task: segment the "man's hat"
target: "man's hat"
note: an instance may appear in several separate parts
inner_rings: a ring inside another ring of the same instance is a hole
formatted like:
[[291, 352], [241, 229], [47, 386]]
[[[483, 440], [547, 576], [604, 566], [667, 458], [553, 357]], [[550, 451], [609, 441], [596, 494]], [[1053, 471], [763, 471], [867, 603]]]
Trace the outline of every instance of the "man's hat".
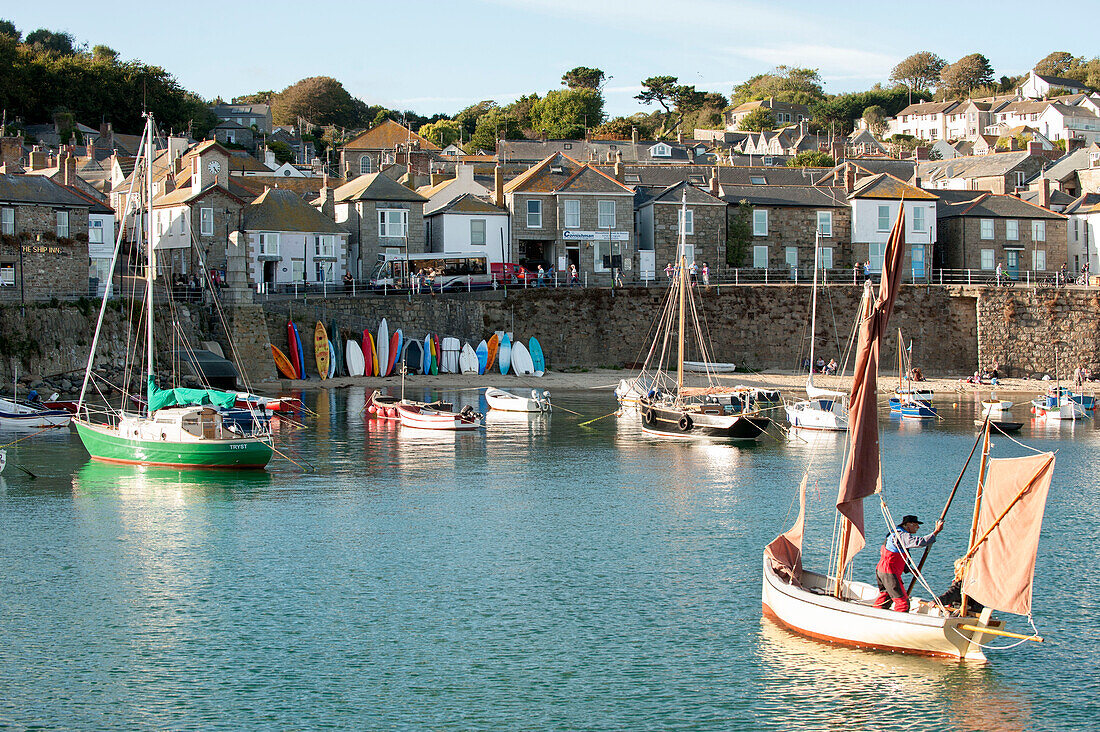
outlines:
[[920, 525], [924, 522], [919, 521], [917, 517], [913, 515], [905, 515], [902, 519], [900, 523], [902, 525], [909, 523], [914, 523]]

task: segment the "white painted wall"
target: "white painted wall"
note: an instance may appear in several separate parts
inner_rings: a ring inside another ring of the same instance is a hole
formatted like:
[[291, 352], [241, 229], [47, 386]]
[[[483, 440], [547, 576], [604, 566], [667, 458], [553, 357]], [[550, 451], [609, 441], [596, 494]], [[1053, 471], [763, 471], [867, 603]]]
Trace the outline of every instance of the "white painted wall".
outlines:
[[[275, 284], [282, 284], [304, 281], [295, 277], [293, 262], [298, 261], [302, 262], [305, 274], [304, 282], [315, 283], [320, 281], [317, 277], [315, 264], [317, 260], [314, 255], [314, 237], [319, 234], [296, 232], [279, 232], [279, 260], [276, 265]], [[263, 261], [258, 258], [260, 232], [247, 232], [250, 260], [248, 266], [250, 278], [253, 283], [263, 283]], [[329, 281], [339, 283], [346, 269], [347, 257], [347, 234], [335, 234], [335, 250], [336, 258]]]
[[[509, 241], [508, 214], [473, 214], [443, 213], [432, 217], [433, 232], [442, 232], [441, 248], [437, 249], [438, 244], [433, 243], [433, 250], [446, 254], [469, 254], [486, 255], [491, 263], [507, 261], [503, 258], [508, 256]], [[471, 244], [471, 223], [472, 219], [481, 219], [486, 221], [486, 243], [484, 246]], [[433, 237], [438, 242], [440, 237]]]

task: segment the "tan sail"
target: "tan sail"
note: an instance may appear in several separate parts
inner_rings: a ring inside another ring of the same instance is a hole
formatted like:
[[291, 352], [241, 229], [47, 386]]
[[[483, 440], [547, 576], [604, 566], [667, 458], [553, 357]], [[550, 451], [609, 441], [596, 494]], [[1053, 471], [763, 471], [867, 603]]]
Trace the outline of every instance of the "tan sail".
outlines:
[[878, 296], [862, 314], [849, 410], [850, 441], [837, 499], [837, 509], [845, 519], [835, 575], [842, 576], [845, 566], [865, 546], [863, 499], [877, 492], [881, 487], [880, 476], [877, 383], [880, 347], [897, 295], [902, 274], [902, 262], [905, 244], [904, 203], [900, 209], [886, 246]]
[[798, 516], [791, 529], [777, 537], [765, 548], [765, 553], [772, 561], [774, 570], [790, 582], [797, 585], [802, 574], [802, 544], [804, 529], [806, 498], [806, 490], [808, 479], [808, 474], [803, 477], [799, 491], [800, 508]]
[[1053, 452], [1020, 458], [990, 459], [987, 466], [972, 547], [969, 552], [970, 560], [963, 587], [966, 594], [988, 607], [1022, 615], [1030, 615], [1035, 561], [1046, 501], [1055, 461]]

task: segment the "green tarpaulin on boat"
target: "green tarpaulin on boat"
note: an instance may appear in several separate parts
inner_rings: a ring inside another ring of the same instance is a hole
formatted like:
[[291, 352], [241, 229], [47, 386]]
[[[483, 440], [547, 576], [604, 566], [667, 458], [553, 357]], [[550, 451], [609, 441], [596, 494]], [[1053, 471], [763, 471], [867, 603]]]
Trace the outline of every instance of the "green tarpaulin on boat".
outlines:
[[182, 388], [160, 389], [156, 387], [154, 377], [150, 375], [148, 379], [147, 397], [150, 413], [166, 407], [175, 406], [198, 406], [208, 404], [223, 408], [228, 408], [233, 406], [236, 400], [236, 393], [207, 389]]

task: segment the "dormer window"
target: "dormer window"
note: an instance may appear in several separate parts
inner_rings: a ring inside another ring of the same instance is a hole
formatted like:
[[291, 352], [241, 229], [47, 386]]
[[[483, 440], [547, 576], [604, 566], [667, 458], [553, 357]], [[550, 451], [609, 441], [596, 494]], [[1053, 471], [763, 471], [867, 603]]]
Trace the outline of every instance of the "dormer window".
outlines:
[[550, 168], [550, 172], [560, 174], [564, 172], [564, 168], [561, 166], [551, 166]]
[[563, 148], [567, 150], [571, 150], [572, 148], [572, 143], [564, 143]]
[[702, 175], [689, 175], [689, 182], [695, 185], [705, 185], [706, 183], [705, 177]]
[[750, 184], [755, 185], [766, 185], [767, 182], [765, 176], [749, 176]]
[[640, 184], [640, 176], [635, 174], [626, 174], [625, 177], [625, 182], [627, 183]]
[[650, 150], [651, 157], [671, 157], [671, 149], [668, 145], [662, 144], [656, 144]]

